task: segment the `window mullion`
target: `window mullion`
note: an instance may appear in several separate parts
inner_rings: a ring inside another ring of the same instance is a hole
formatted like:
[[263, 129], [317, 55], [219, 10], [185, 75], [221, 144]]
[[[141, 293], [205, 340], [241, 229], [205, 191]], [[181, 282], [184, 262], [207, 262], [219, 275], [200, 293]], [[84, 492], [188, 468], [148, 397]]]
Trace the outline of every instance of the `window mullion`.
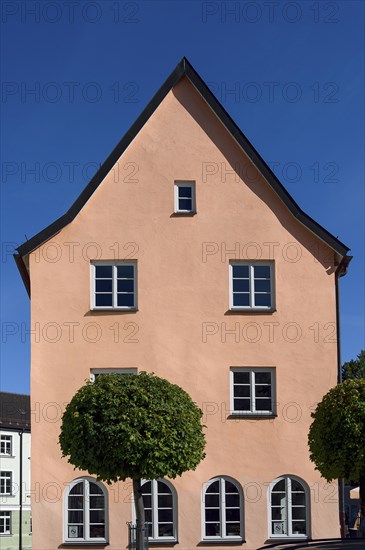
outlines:
[[115, 263], [112, 267], [112, 285], [113, 299], [112, 297], [113, 308], [117, 307], [117, 267]]
[[220, 483], [220, 525], [221, 523], [220, 528], [221, 537], [224, 538], [226, 537], [225, 512], [225, 500], [224, 496], [225, 492], [225, 480], [221, 478]]
[[254, 266], [251, 264], [249, 267], [249, 280], [250, 300], [250, 307], [254, 307], [255, 306], [254, 297]]
[[158, 494], [157, 496], [158, 490], [158, 484], [157, 480], [152, 480], [151, 486], [152, 496], [152, 536], [154, 539], [158, 538]]
[[286, 487], [286, 495], [287, 515], [287, 529], [288, 535], [292, 536], [292, 521], [291, 500], [291, 478], [287, 478], [286, 481], [287, 486]]
[[256, 412], [255, 399], [255, 373], [256, 372], [252, 371], [250, 373], [250, 383], [251, 403], [251, 412]]

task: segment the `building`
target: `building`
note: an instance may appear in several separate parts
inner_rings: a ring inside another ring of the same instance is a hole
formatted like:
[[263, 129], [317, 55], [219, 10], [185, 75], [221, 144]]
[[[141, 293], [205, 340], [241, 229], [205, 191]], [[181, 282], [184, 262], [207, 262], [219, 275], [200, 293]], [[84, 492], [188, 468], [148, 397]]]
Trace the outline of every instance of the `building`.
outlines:
[[16, 261], [31, 298], [31, 316], [40, 336], [32, 341], [32, 407], [39, 406], [41, 413], [33, 428], [32, 478], [39, 486], [41, 496], [53, 486], [54, 496], [33, 501], [34, 547], [38, 550], [53, 550], [64, 544], [71, 547], [96, 543], [115, 549], [127, 546], [127, 521], [133, 520], [130, 482], [108, 488], [83, 472], [76, 471], [61, 456], [58, 440], [62, 410], [86, 379], [108, 371], [126, 372], [151, 371], [183, 387], [203, 409], [207, 438], [207, 457], [196, 470], [176, 479], [145, 481], [144, 490], [151, 546], [178, 545], [180, 550], [192, 550], [200, 545], [216, 549], [231, 545], [254, 549], [268, 542], [325, 538], [340, 536], [338, 486], [324, 482], [308, 458], [307, 435], [315, 403], [337, 382], [339, 365], [338, 328], [338, 278], [347, 271], [349, 249], [301, 210], [184, 57], [66, 214], [18, 248]]
[[30, 395], [0, 392], [0, 516], [0, 550], [30, 549], [32, 545], [32, 530], [30, 498]]

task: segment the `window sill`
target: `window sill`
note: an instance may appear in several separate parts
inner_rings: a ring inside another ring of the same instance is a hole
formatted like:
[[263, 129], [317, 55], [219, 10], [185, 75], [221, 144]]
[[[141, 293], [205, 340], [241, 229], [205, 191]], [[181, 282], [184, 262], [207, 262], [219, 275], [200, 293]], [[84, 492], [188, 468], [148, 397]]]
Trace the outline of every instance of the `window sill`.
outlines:
[[94, 542], [86, 541], [82, 542], [80, 541], [76, 542], [72, 542], [68, 541], [63, 543], [57, 548], [70, 547], [97, 547], [101, 548], [105, 547], [109, 545], [109, 542]]
[[196, 212], [175, 212], [169, 217], [192, 217], [196, 215], [198, 213]]
[[277, 418], [278, 415], [273, 413], [268, 414], [252, 413], [244, 414], [246, 413], [233, 413], [227, 416], [228, 419], [248, 419], [252, 418], [256, 420], [257, 419], [270, 419]]
[[93, 314], [98, 312], [107, 313], [107, 312], [112, 313], [119, 313], [117, 314], [124, 313], [135, 313], [139, 311], [138, 308], [132, 308], [128, 309], [122, 308], [111, 308], [105, 307], [107, 308], [103, 308], [99, 307], [101, 308], [92, 308], [89, 310], [89, 314]]
[[225, 315], [240, 315], [245, 314], [254, 315], [258, 314], [260, 315], [265, 314], [270, 315], [276, 312], [276, 308], [246, 308], [238, 309], [240, 308], [236, 308], [232, 309], [228, 309], [224, 314]]
[[149, 546], [157, 546], [172, 547], [178, 544], [178, 540], [174, 539], [165, 540], [161, 539], [155, 540], [157, 539], [149, 539], [148, 542]]
[[304, 535], [300, 535], [298, 536], [278, 537], [274, 537], [267, 539], [264, 543], [264, 544], [283, 543], [288, 543], [301, 542], [305, 541], [308, 542], [312, 540], [308, 536]]
[[236, 545], [241, 545], [247, 542], [243, 539], [241, 538], [231, 539], [227, 538], [225, 539], [205, 539], [201, 541], [197, 544], [197, 546], [218, 545], [225, 545], [229, 546]]

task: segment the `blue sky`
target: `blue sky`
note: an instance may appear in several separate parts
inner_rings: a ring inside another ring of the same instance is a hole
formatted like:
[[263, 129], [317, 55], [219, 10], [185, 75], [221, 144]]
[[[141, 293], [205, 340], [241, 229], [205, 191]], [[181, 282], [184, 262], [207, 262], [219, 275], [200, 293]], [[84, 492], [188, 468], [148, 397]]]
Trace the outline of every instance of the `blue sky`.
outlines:
[[29, 392], [29, 301], [11, 254], [13, 248], [42, 229], [66, 211], [181, 58], [186, 56], [304, 211], [350, 247], [354, 257], [348, 275], [341, 279], [341, 328], [343, 361], [355, 357], [364, 345], [364, 7], [363, 1], [315, 2], [308, 1], [282, 2], [121, 1], [35, 2], [29, 0], [2, 2], [1, 193], [1, 310], [2, 324], [1, 391]]

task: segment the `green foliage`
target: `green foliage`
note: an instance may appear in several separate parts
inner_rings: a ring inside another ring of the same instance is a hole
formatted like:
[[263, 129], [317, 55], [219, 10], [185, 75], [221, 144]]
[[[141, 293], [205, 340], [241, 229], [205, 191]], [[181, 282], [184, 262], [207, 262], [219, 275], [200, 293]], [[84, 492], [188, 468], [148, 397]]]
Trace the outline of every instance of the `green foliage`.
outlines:
[[316, 464], [316, 468], [327, 481], [339, 478], [347, 480], [358, 480], [365, 475], [365, 379], [353, 380], [349, 379], [333, 388], [326, 394], [312, 415], [314, 420], [310, 428], [308, 439], [310, 451], [310, 459]]
[[130, 374], [123, 375], [109, 374], [97, 377], [94, 383], [87, 382], [75, 395], [67, 406], [63, 416], [59, 441], [63, 455], [69, 457], [68, 461], [77, 468], [88, 472], [109, 483], [128, 478], [137, 479], [154, 479], [166, 476], [173, 478], [187, 470], [195, 469], [204, 457], [205, 438], [201, 422], [202, 412], [183, 389], [157, 376], [143, 372], [138, 375]]
[[345, 362], [342, 366], [342, 380], [344, 381], [348, 379], [356, 379], [365, 378], [365, 350], [361, 350], [358, 355], [356, 360], [350, 360], [349, 362]]

